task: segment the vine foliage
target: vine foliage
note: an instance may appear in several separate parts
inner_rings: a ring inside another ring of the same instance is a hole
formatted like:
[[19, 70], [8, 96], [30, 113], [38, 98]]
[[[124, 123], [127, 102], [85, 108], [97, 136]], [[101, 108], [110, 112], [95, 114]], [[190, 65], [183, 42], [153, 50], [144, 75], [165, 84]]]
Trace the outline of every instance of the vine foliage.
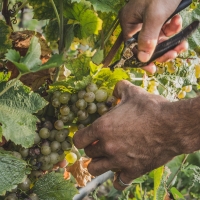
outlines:
[[[63, 121], [61, 129], [67, 131], [66, 141], [70, 147], [65, 149], [50, 169], [44, 164], [49, 159], [43, 151], [44, 146], [52, 141], [41, 133], [41, 129], [47, 127], [47, 121], [54, 122], [61, 119], [59, 110], [63, 105], [52, 106], [54, 96], [66, 93], [70, 95], [75, 95], [82, 90], [86, 89], [89, 84], [94, 83], [102, 90], [106, 91], [108, 95], [112, 95], [113, 88], [119, 80], [128, 80], [134, 84], [142, 87], [149, 92], [157, 95], [161, 95], [171, 101], [176, 101], [186, 98], [191, 98], [198, 95], [200, 72], [199, 56], [200, 42], [199, 29], [193, 34], [189, 40], [190, 47], [188, 51], [180, 55], [172, 61], [164, 63], [155, 63], [158, 71], [153, 75], [149, 75], [141, 69], [119, 68], [112, 71], [104, 65], [109, 60], [116, 61], [119, 57], [123, 44], [119, 47], [116, 54], [110, 53], [113, 47], [120, 39], [121, 29], [119, 25], [118, 12], [126, 4], [126, 0], [29, 0], [21, 2], [14, 0], [2, 0], [0, 3], [1, 7], [0, 30], [0, 173], [1, 177], [0, 184], [0, 200], [10, 195], [15, 195], [16, 199], [30, 199], [33, 194], [42, 200], [57, 200], [72, 199], [78, 192], [76, 185], [83, 186], [93, 178], [87, 170], [88, 159], [84, 158], [85, 154], [82, 150], [78, 151], [72, 144], [72, 136], [79, 127], [80, 122], [87, 126], [103, 114], [99, 112], [90, 116], [90, 123], [80, 119], [76, 115], [73, 120]], [[170, 199], [200, 198], [199, 157], [199, 151], [189, 155], [180, 155], [167, 164], [133, 181], [132, 185], [123, 192], [116, 191], [109, 185], [109, 192], [106, 199], [149, 199], [155, 200]], [[199, 2], [194, 0], [190, 7], [181, 13], [187, 26], [193, 19], [199, 18], [200, 9]], [[31, 181], [27, 189], [22, 189], [22, 185], [27, 178]], [[72, 162], [68, 161], [70, 155], [74, 155], [78, 161]], [[42, 135], [42, 142], [36, 143], [37, 135]], [[95, 199], [105, 199], [105, 198], [95, 193]], [[32, 20], [28, 18], [28, 11], [33, 12]], [[40, 151], [45, 155], [36, 158]], [[65, 165], [61, 167], [60, 161], [65, 161]], [[35, 175], [39, 168], [41, 175]], [[25, 157], [24, 152], [28, 152]]]

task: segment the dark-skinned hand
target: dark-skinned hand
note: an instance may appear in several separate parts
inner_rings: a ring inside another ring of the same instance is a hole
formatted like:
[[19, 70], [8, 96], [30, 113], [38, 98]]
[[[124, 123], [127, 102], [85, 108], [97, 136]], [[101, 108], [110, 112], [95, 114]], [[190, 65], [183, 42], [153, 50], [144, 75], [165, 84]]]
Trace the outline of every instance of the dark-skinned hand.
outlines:
[[[180, 135], [171, 133], [174, 126], [170, 123], [165, 122], [175, 115], [170, 103], [165, 98], [148, 93], [142, 89], [133, 85], [127, 81], [121, 81], [115, 86], [114, 95], [122, 101], [113, 109], [104, 115], [89, 126], [78, 131], [74, 136], [74, 143], [77, 148], [84, 148], [85, 152], [92, 160], [88, 167], [89, 172], [93, 175], [97, 176], [109, 170], [118, 171], [120, 178], [124, 183], [128, 184], [134, 179], [166, 163], [175, 156], [183, 153], [183, 149], [174, 141], [180, 140]], [[181, 0], [130, 0], [120, 13], [120, 21], [122, 28], [125, 41], [140, 30], [138, 45], [139, 52], [137, 57], [143, 62], [148, 61], [158, 43], [179, 32], [182, 27], [182, 18], [178, 15], [174, 16], [170, 21], [163, 25], [166, 19], [174, 12]], [[157, 61], [162, 62], [175, 58], [178, 54], [187, 49], [187, 42], [184, 41], [172, 50], [160, 57]], [[144, 69], [152, 73], [155, 73], [155, 65], [152, 63], [147, 66]], [[118, 180], [114, 180], [114, 187], [119, 190], [126, 188], [120, 185]], [[193, 150], [189, 149], [184, 151], [189, 152]], [[98, 143], [91, 144], [96, 141]]]
[[[182, 28], [182, 20], [180, 16], [176, 14], [169, 22], [165, 23], [166, 19], [173, 13], [178, 6], [181, 0], [130, 0], [123, 8], [120, 13], [120, 23], [122, 28], [124, 39], [125, 41], [130, 38], [136, 33], [140, 31], [138, 42], [138, 47], [139, 51], [138, 56], [139, 60], [143, 62], [147, 62], [150, 58], [154, 51], [157, 44], [161, 42], [178, 33]], [[184, 41], [173, 49], [169, 51], [162, 56], [156, 61], [161, 62], [165, 62], [169, 60], [174, 59], [179, 54], [187, 49], [188, 45], [186, 41]], [[151, 63], [147, 66], [143, 68], [149, 72], [153, 74], [156, 70], [155, 64]]]

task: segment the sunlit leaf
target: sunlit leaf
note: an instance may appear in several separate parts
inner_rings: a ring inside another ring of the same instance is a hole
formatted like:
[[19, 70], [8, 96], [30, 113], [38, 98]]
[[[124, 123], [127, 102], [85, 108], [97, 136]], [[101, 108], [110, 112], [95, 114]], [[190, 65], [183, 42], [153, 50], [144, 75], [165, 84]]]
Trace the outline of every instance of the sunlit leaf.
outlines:
[[90, 3], [88, 3], [82, 0], [80, 3], [75, 3], [70, 7], [66, 8], [66, 9], [64, 12], [65, 17], [70, 19], [75, 20], [75, 24], [77, 24], [76, 28], [75, 26], [75, 31], [77, 31], [77, 36], [80, 38], [86, 38], [91, 35], [94, 34], [98, 34], [98, 31], [101, 30], [102, 26], [102, 20], [99, 18], [98, 17], [96, 13], [90, 9], [91, 7]]

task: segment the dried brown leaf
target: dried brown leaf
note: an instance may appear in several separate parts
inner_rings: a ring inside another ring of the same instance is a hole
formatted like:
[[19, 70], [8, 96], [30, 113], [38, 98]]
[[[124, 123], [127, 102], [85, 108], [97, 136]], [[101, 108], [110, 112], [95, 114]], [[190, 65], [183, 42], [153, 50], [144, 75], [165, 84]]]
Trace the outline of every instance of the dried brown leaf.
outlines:
[[69, 174], [71, 173], [67, 171], [67, 170], [65, 170], [64, 175], [64, 179], [68, 180], [69, 179], [70, 179], [71, 174]]
[[89, 163], [92, 160], [84, 157], [82, 157], [77, 161], [73, 164], [73, 165], [66, 168], [66, 171], [70, 172], [76, 180], [79, 187], [83, 187], [88, 183], [86, 182], [90, 182], [92, 178], [94, 178], [88, 171], [87, 167]]
[[[25, 56], [29, 47], [30, 43], [32, 37], [35, 36], [39, 39], [39, 42], [41, 46], [41, 60], [43, 64], [47, 62], [51, 56], [51, 50], [48, 45], [43, 35], [37, 32], [28, 30], [23, 31], [13, 32], [11, 36], [12, 41], [13, 45], [13, 48], [19, 52], [21, 56]], [[50, 80], [51, 79], [51, 75], [54, 71], [53, 67], [52, 69], [48, 69], [40, 71], [35, 73], [31, 73], [24, 76], [22, 76], [20, 80], [26, 85], [30, 87], [33, 91], [35, 91], [41, 86], [45, 83], [46, 80]], [[10, 79], [16, 78], [18, 76], [19, 72], [17, 68], [10, 62], [7, 63], [8, 70], [12, 72], [11, 75]]]

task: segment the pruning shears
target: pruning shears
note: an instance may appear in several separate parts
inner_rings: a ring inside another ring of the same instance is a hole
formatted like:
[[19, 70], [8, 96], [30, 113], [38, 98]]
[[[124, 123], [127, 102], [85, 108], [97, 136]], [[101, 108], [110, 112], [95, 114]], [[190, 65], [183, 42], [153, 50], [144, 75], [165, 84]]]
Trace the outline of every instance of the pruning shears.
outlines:
[[[199, 26], [200, 25], [200, 21], [199, 20], [195, 20], [189, 25], [180, 32], [174, 36], [167, 40], [157, 45], [153, 54], [149, 61], [144, 63], [138, 60], [137, 55], [137, 43], [139, 32], [133, 36], [126, 42], [125, 42], [123, 51], [122, 51], [120, 60], [117, 61], [110, 66], [110, 67], [113, 71], [115, 68], [124, 67], [138, 68], [143, 67], [154, 61], [161, 56], [170, 50], [174, 48], [184, 40], [188, 38]], [[192, 0], [182, 0], [178, 7], [177, 8], [171, 16], [167, 19], [165, 23], [169, 20], [175, 15], [188, 6], [192, 3]]]

